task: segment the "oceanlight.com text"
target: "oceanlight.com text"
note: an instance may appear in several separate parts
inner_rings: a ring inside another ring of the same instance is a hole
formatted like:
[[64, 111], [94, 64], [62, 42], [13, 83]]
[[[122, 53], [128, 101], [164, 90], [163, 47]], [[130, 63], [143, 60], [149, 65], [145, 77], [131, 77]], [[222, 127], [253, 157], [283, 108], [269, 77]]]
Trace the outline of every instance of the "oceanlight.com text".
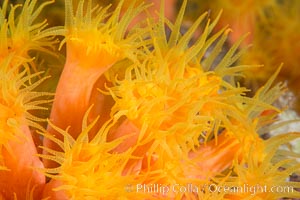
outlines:
[[169, 194], [192, 193], [196, 194], [202, 192], [219, 193], [234, 194], [245, 193], [253, 195], [260, 193], [294, 193], [294, 188], [290, 186], [275, 185], [273, 186], [262, 185], [258, 184], [254, 185], [245, 184], [237, 186], [229, 185], [206, 184], [201, 185], [189, 183], [184, 185], [180, 184], [169, 184], [171, 185], [163, 184], [134, 184], [136, 185], [129, 184], [124, 187], [125, 191], [129, 192], [144, 193], [160, 194], [166, 196]]

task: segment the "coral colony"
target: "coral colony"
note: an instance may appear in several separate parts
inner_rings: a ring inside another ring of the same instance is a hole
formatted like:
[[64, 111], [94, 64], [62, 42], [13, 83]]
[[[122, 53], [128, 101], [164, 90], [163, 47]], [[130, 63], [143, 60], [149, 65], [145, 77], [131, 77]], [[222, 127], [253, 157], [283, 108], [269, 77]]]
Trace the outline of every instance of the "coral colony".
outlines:
[[[215, 10], [185, 17], [192, 1], [181, 1], [176, 12], [176, 1], [149, 2], [122, 0], [109, 5], [102, 1], [98, 4], [89, 0], [67, 1], [63, 2], [26, 0], [20, 2], [5, 0], [1, 2], [0, 21], [0, 200], [36, 200], [47, 199], [51, 200], [148, 199], [260, 199], [271, 200], [283, 198], [300, 198], [300, 182], [290, 179], [300, 173], [299, 153], [291, 143], [300, 137], [300, 132], [288, 132], [270, 137], [270, 131], [290, 125], [291, 121], [278, 123], [278, 116], [286, 109], [278, 105], [278, 98], [282, 98], [292, 83], [284, 84], [275, 77], [287, 78], [288, 68], [280, 65], [284, 58], [278, 55], [265, 66], [251, 65], [258, 60], [254, 54], [268, 50], [246, 51], [248, 44], [253, 42], [256, 49], [260, 44], [277, 49], [277, 44], [265, 41], [266, 37], [246, 36], [246, 32], [254, 29], [256, 19], [263, 23], [273, 39], [281, 36], [273, 26], [267, 28], [267, 24], [286, 25], [298, 12], [286, 14], [290, 7], [298, 7], [299, 1], [243, 1], [248, 9], [243, 9], [244, 3], [238, 4], [231, 16], [228, 12], [232, 3], [224, 4], [218, 1], [211, 5], [197, 5], [206, 10], [215, 6]], [[249, 26], [238, 27], [242, 22], [231, 24], [232, 15], [246, 18]], [[53, 14], [59, 19], [65, 15], [64, 25], [54, 25]], [[272, 17], [283, 14], [281, 10], [285, 11], [284, 21], [274, 21]], [[262, 53], [260, 57], [271, 58]], [[291, 27], [287, 33], [294, 33]], [[293, 57], [295, 67], [297, 58]]]

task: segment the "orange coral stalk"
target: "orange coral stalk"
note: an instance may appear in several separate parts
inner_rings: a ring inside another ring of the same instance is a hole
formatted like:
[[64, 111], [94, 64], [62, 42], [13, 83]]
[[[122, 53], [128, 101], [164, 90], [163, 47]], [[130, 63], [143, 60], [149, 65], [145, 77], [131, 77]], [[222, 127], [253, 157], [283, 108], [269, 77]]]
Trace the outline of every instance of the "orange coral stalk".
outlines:
[[37, 152], [29, 130], [28, 126], [24, 125], [20, 127], [20, 134], [6, 144], [2, 148], [1, 152], [4, 160], [4, 164], [7, 170], [0, 171], [0, 192], [7, 200], [14, 199], [14, 195], [19, 199], [21, 199], [32, 192], [33, 192], [33, 199], [40, 199], [42, 190], [45, 183], [45, 176], [41, 173], [37, 171], [37, 168], [43, 168], [43, 165], [39, 158], [36, 156]]
[[18, 198], [22, 198], [31, 193], [35, 198], [39, 198], [43, 184], [45, 183], [45, 176], [38, 172], [36, 168], [43, 168], [43, 165], [37, 156], [37, 151], [31, 135], [30, 126], [39, 129], [43, 128], [37, 123], [43, 120], [34, 116], [29, 112], [32, 110], [41, 110], [46, 109], [41, 105], [50, 102], [46, 100], [37, 100], [38, 97], [45, 97], [46, 93], [42, 93], [31, 91], [37, 87], [45, 78], [31, 84], [27, 83], [32, 79], [40, 74], [26, 75], [26, 70], [16, 73], [22, 66], [17, 65], [11, 68], [11, 63], [13, 59], [13, 55], [11, 55], [2, 62], [0, 66], [0, 88], [1, 92], [0, 97], [0, 141], [2, 165], [6, 168], [0, 171], [0, 186], [2, 195], [8, 199], [13, 199], [15, 195]]
[[[175, 7], [176, 1], [174, 0], [166, 0], [162, 1], [158, 0], [147, 0], [145, 1], [151, 3], [154, 5], [147, 9], [148, 13], [144, 12], [140, 13], [137, 17], [135, 17], [130, 25], [130, 27], [132, 27], [136, 24], [144, 20], [149, 17], [149, 13], [151, 15], [150, 17], [156, 20], [160, 19], [158, 14], [162, 4], [164, 8], [164, 13], [166, 18], [172, 21], [174, 19], [175, 15]], [[139, 4], [144, 1], [139, 0], [141, 1], [133, 1], [134, 2], [136, 2], [136, 4]], [[133, 0], [127, 0], [129, 5], [133, 2], [131, 1]], [[127, 5], [127, 2], [126, 3]]]
[[58, 191], [53, 190], [63, 185], [63, 182], [58, 180], [53, 181], [52, 179], [50, 182], [46, 184], [43, 190], [43, 194], [42, 195], [45, 199], [58, 200], [67, 200], [69, 199], [67, 194], [66, 192], [62, 190]]
[[140, 131], [132, 122], [127, 119], [126, 119], [116, 128], [111, 130], [108, 136], [107, 140], [110, 141], [116, 140], [116, 139], [121, 137], [128, 136], [125, 140], [124, 138], [124, 142], [118, 146], [112, 151], [115, 152], [119, 152], [117, 153], [123, 152], [127, 150], [135, 145], [136, 145]]
[[241, 36], [247, 34], [245, 33], [250, 33], [250, 37], [243, 41], [242, 46], [249, 45], [253, 41], [253, 37], [255, 26], [255, 21], [257, 17], [261, 15], [264, 11], [265, 7], [277, 3], [273, 0], [249, 0], [241, 1], [231, 0], [225, 1], [219, 0], [209, 1], [209, 2], [205, 3], [208, 8], [212, 10], [212, 14], [215, 15], [223, 8], [223, 14], [220, 20], [220, 26], [221, 28], [229, 24], [230, 28], [232, 28], [233, 32], [229, 37], [230, 44], [234, 44], [237, 40], [238, 41]]
[[[134, 17], [145, 8], [141, 4], [137, 7], [130, 6], [121, 19], [120, 12], [124, 1], [121, 1], [116, 9], [113, 13], [108, 13], [108, 8], [92, 9], [91, 5], [91, 1], [88, 1], [87, 8], [84, 13], [84, 1], [79, 2], [75, 17], [72, 12], [72, 0], [66, 0], [66, 28], [67, 58], [66, 63], [58, 84], [50, 118], [54, 124], [63, 129], [70, 126], [70, 134], [76, 138], [81, 131], [81, 122], [84, 114], [89, 106], [94, 102], [96, 110], [93, 110], [95, 117], [101, 112], [101, 121], [104, 122], [107, 117], [103, 118], [102, 114], [108, 113], [109, 107], [105, 107], [101, 105], [107, 98], [101, 94], [95, 95], [95, 88], [103, 89], [107, 81], [103, 74], [117, 62], [126, 58], [136, 61], [137, 51], [138, 47], [144, 44], [138, 43], [139, 39], [143, 37], [143, 34], [131, 33], [126, 33], [127, 27]], [[46, 138], [44, 141], [44, 145], [49, 147], [55, 145]], [[50, 133], [55, 134], [55, 132], [50, 126], [48, 129]]]
[[221, 173], [225, 170], [231, 167], [239, 149], [240, 149], [242, 144], [236, 138], [232, 137], [225, 133], [223, 133], [217, 137], [217, 142], [214, 140], [202, 145], [194, 151], [189, 153], [189, 160], [184, 162], [185, 175], [188, 177], [198, 178], [205, 179], [213, 177]]

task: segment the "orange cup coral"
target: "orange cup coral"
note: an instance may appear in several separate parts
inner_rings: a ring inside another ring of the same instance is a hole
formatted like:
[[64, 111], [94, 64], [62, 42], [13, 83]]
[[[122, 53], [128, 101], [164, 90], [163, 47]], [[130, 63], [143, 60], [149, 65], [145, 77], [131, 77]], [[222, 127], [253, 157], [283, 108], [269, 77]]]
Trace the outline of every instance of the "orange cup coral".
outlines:
[[[282, 84], [273, 84], [280, 69], [251, 97], [246, 96], [248, 89], [240, 86], [235, 78], [254, 66], [235, 64], [245, 50], [238, 50], [244, 38], [240, 39], [230, 47], [223, 57], [219, 55], [231, 30], [224, 28], [213, 34], [220, 16], [211, 22], [206, 13], [198, 17], [185, 33], [181, 32], [187, 1], [183, 1], [182, 5], [174, 22], [166, 18], [163, 3], [156, 17], [151, 16], [132, 26], [135, 17], [142, 13], [146, 16], [149, 5], [133, 2], [120, 1], [113, 12], [107, 7], [92, 7], [92, 1], [80, 0], [74, 12], [72, 0], [66, 0], [66, 27], [56, 27], [45, 29], [45, 23], [37, 24], [32, 23], [48, 2], [41, 5], [34, 9], [35, 0], [25, 0], [24, 8], [29, 12], [21, 11], [20, 18], [14, 18], [16, 7], [12, 7], [8, 19], [6, 17], [8, 0], [2, 4], [0, 20], [1, 24], [1, 37], [0, 76], [0, 198], [8, 200], [13, 199], [49, 199], [53, 200], [84, 199], [235, 199], [264, 198], [269, 199], [299, 197], [298, 182], [286, 181], [292, 173], [299, 173], [299, 155], [289, 150], [281, 150], [279, 146], [300, 137], [300, 133], [289, 133], [265, 140], [261, 136], [269, 131], [280, 110], [272, 105], [285, 89]], [[31, 58], [37, 52], [45, 51], [56, 54], [50, 50], [55, 44], [54, 35], [64, 35], [61, 45], [66, 44], [66, 59], [55, 94], [37, 91], [37, 87], [49, 77], [40, 78], [43, 72], [33, 73], [40, 69], [36, 60]], [[22, 22], [29, 18], [32, 27], [25, 31], [29, 36], [28, 48], [18, 46], [12, 36], [16, 36], [14, 21]], [[288, 186], [290, 190], [284, 192], [237, 190], [245, 186], [253, 188], [256, 184], [270, 188]], [[43, 110], [48, 103], [52, 103], [48, 119], [40, 119], [33, 110]], [[39, 133], [43, 144], [39, 146], [33, 142], [35, 132]], [[55, 95], [53, 102], [47, 99], [50, 95]], [[38, 148], [43, 149], [41, 153], [37, 153]]]

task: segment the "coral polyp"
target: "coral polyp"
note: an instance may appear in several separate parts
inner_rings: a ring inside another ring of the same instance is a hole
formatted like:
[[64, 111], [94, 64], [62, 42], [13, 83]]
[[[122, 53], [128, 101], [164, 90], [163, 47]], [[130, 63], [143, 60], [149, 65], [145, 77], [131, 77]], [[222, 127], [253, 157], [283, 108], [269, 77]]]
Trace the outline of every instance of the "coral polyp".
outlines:
[[[115, 199], [266, 199], [299, 198], [300, 183], [289, 178], [300, 173], [299, 155], [288, 143], [300, 138], [299, 132], [292, 132], [270, 137], [270, 133], [277, 128], [289, 125], [291, 121], [277, 123], [278, 117], [283, 110], [277, 106], [277, 100], [287, 91], [287, 85], [277, 81], [277, 77], [285, 73], [281, 66], [269, 71], [255, 62], [264, 57], [261, 48], [255, 55], [246, 48], [253, 38], [247, 39], [247, 35], [241, 36], [245, 30], [253, 30], [256, 17], [263, 24], [277, 24], [272, 20], [278, 5], [285, 7], [285, 3], [269, 0], [261, 1], [229, 2], [213, 1], [206, 4], [216, 8], [224, 8], [223, 13], [219, 11], [205, 12], [186, 24], [186, 17], [189, 13], [191, 1], [183, 0], [174, 18], [175, 1], [153, 1], [153, 5], [139, 1], [113, 1], [111, 6], [104, 1], [99, 5], [91, 0], [67, 0], [63, 2], [27, 0], [21, 4], [9, 5], [12, 1], [6, 0], [1, 3], [0, 20], [0, 199], [29, 199], [33, 200], [46, 199], [56, 200]], [[49, 28], [45, 17], [52, 13], [65, 14], [65, 25]], [[249, 88], [239, 82], [242, 78], [252, 80], [262, 78], [257, 87]], [[247, 26], [237, 28], [241, 21], [235, 20], [236, 16], [242, 17]], [[266, 70], [261, 74], [250, 74], [261, 69]], [[219, 26], [228, 21], [231, 26]], [[273, 32], [272, 27], [265, 27], [268, 31]], [[60, 4], [65, 4], [65, 10], [61, 9]], [[255, 45], [260, 42], [253, 40]], [[274, 33], [274, 38], [280, 37]]]

